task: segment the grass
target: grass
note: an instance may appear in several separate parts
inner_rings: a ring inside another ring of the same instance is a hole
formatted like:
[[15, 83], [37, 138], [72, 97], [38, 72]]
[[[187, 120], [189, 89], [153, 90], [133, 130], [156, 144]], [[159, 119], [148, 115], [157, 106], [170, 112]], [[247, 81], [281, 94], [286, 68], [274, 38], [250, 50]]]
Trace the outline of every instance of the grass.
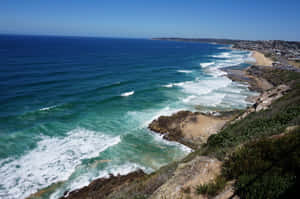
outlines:
[[197, 194], [201, 194], [210, 196], [214, 196], [217, 195], [220, 191], [224, 189], [226, 185], [226, 179], [222, 176], [218, 176], [215, 180], [207, 184], [205, 184], [197, 185], [195, 188]]

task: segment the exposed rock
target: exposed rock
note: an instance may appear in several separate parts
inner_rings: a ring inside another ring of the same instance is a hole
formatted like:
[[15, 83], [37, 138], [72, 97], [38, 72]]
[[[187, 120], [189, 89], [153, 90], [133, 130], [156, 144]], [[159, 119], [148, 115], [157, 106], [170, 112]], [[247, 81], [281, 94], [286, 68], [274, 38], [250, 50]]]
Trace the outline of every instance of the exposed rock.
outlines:
[[262, 93], [259, 97], [257, 97], [256, 101], [253, 105], [253, 106], [249, 108], [239, 117], [235, 120], [239, 120], [244, 118], [248, 115], [253, 112], [257, 112], [268, 109], [272, 103], [274, 101], [278, 99], [283, 96], [286, 92], [290, 90], [290, 87], [282, 84], [282, 85], [277, 86], [267, 91]]
[[153, 121], [149, 124], [149, 129], [163, 135], [163, 138], [172, 141], [176, 141], [195, 149], [201, 144], [206, 142], [209, 136], [218, 132], [225, 124], [229, 120], [233, 118], [234, 112], [230, 112], [230, 114], [223, 113], [219, 116], [215, 116], [212, 114], [205, 114], [197, 112], [194, 113], [189, 111], [180, 111], [170, 116], [161, 116], [157, 119]]
[[89, 184], [89, 185], [77, 190], [75, 190], [69, 193], [66, 193], [65, 196], [64, 196], [59, 199], [66, 199], [64, 198], [71, 199], [103, 199], [107, 198], [107, 196], [113, 192], [117, 192], [122, 185], [126, 184], [143, 177], [146, 175], [142, 170], [137, 170], [139, 171], [132, 172], [126, 175], [122, 175], [114, 176], [112, 175], [108, 178], [100, 178], [93, 181]]
[[244, 70], [243, 70], [233, 67], [222, 69], [227, 72], [227, 75], [231, 80], [246, 83], [244, 82], [248, 83], [250, 91], [251, 90], [252, 91], [263, 92], [272, 88], [273, 88], [273, 85], [268, 81], [264, 78], [262, 77], [263, 71], [261, 70], [266, 68], [263, 66], [251, 66]]
[[150, 197], [150, 199], [173, 198], [171, 199], [184, 198], [187, 196], [194, 198], [206, 198], [206, 196], [202, 196], [195, 194], [195, 190], [194, 188], [196, 185], [209, 183], [210, 181], [214, 180], [216, 176], [220, 174], [221, 170], [221, 163], [218, 159], [211, 158], [204, 156], [198, 156], [187, 163], [183, 163], [178, 166], [174, 174], [174, 176], [156, 190]]

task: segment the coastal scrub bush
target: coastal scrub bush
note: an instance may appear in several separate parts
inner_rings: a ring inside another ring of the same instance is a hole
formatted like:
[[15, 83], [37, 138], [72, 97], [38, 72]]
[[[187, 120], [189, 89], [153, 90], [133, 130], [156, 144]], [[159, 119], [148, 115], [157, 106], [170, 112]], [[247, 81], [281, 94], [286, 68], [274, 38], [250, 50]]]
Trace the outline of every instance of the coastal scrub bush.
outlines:
[[249, 141], [253, 139], [259, 139], [264, 137], [273, 135], [281, 133], [289, 126], [300, 125], [300, 86], [298, 82], [300, 79], [291, 84], [292, 90], [281, 98], [277, 100], [271, 105], [270, 109], [264, 111], [251, 113], [245, 118], [233, 124], [228, 125], [227, 127], [223, 129], [220, 133], [210, 136], [202, 152], [203, 155], [209, 155], [217, 157], [219, 159], [224, 159], [225, 156], [237, 146]]
[[280, 198], [284, 196], [290, 195], [291, 192], [296, 192], [296, 185], [299, 184], [300, 160], [300, 129], [299, 127], [286, 134], [271, 138], [266, 138], [248, 143], [231, 154], [224, 162], [222, 173], [226, 178], [228, 180], [236, 180], [235, 185], [235, 193], [242, 198], [251, 198], [255, 199], [264, 198]]
[[226, 184], [226, 179], [222, 176], [218, 176], [214, 181], [207, 183], [209, 184], [204, 184], [198, 185], [195, 187], [196, 191], [196, 193], [200, 195], [201, 194], [212, 196], [214, 196], [218, 193], [225, 188]]
[[282, 84], [287, 84], [292, 83], [293, 80], [299, 80], [300, 78], [300, 73], [299, 73], [292, 71], [277, 69], [272, 68], [268, 67], [264, 68], [260, 68], [258, 69], [256, 65], [251, 71], [251, 67], [250, 69], [250, 73], [257, 73], [258, 71], [259, 75], [257, 76], [264, 78], [275, 86]]
[[[291, 90], [282, 97], [271, 104], [270, 108], [264, 111], [250, 113], [247, 117], [225, 127], [222, 131], [217, 134], [210, 136], [206, 144], [198, 154], [201, 155], [207, 155], [216, 157], [224, 162], [221, 176], [225, 177], [226, 181], [235, 180], [234, 184], [235, 194], [243, 198], [290, 198], [296, 193], [299, 186], [300, 158], [300, 77], [299, 73], [287, 71], [276, 70], [260, 74], [274, 85], [278, 85], [284, 83], [290, 86]], [[212, 193], [215, 187], [214, 183], [203, 185], [196, 186], [196, 192], [202, 194]]]

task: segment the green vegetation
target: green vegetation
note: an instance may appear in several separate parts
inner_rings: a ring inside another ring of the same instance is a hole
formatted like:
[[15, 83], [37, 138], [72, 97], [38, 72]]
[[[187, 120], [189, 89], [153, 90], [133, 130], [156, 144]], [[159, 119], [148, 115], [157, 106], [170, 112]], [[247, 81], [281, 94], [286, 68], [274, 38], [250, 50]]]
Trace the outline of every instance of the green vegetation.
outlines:
[[[252, 113], [245, 118], [238, 121], [233, 124], [229, 124], [220, 132], [210, 137], [205, 145], [200, 147], [192, 153], [179, 162], [174, 162], [143, 178], [121, 186], [120, 191], [112, 193], [109, 198], [117, 198], [121, 196], [124, 198], [147, 198], [152, 194], [163, 184], [173, 176], [179, 163], [186, 163], [192, 160], [199, 155], [206, 155], [217, 158], [224, 161], [222, 172], [215, 180], [209, 183], [196, 186], [194, 190], [197, 194], [203, 194], [209, 197], [216, 195], [222, 191], [229, 181], [233, 183], [235, 194], [242, 198], [265, 199], [272, 198], [292, 198], [299, 186], [300, 156], [300, 131], [298, 126], [300, 125], [300, 74], [293, 72], [267, 68], [263, 69], [253, 67], [250, 72], [256, 76], [264, 78], [276, 86], [284, 83], [290, 86], [291, 90], [281, 98], [271, 104], [270, 109], [264, 111]], [[188, 188], [181, 191], [187, 195], [192, 191]]]
[[217, 195], [219, 191], [223, 190], [226, 185], [226, 179], [222, 176], [218, 176], [215, 180], [207, 184], [200, 185], [196, 186], [196, 193], [198, 194], [202, 194], [206, 195], [213, 196]]
[[[300, 74], [293, 72], [274, 69], [266, 71], [259, 69], [252, 72], [256, 75], [266, 79], [276, 86], [284, 83], [289, 85], [292, 90], [271, 105], [270, 109], [264, 111], [252, 113], [245, 118], [233, 124], [229, 124], [219, 133], [214, 135], [209, 138], [207, 144], [196, 150], [183, 159], [180, 163], [185, 163], [190, 161], [199, 155], [206, 155], [217, 158], [224, 161], [222, 172], [215, 180], [207, 184], [199, 185], [195, 188], [196, 194], [203, 194], [209, 197], [213, 196], [221, 192], [229, 181], [234, 182], [235, 193], [242, 198], [289, 198], [300, 184], [297, 179], [299, 172], [300, 159], [299, 144], [299, 128], [294, 129], [292, 132], [287, 133], [287, 127], [296, 126], [300, 124]], [[174, 173], [179, 163], [174, 163], [161, 169], [148, 177], [137, 185], [133, 187], [129, 193], [138, 193], [142, 195], [149, 196]], [[183, 190], [183, 193], [189, 193], [190, 190]], [[283, 131], [287, 134], [282, 136]]]
[[295, 80], [298, 80], [298, 85], [299, 83], [300, 74], [296, 72], [278, 69], [257, 69], [257, 66], [253, 66], [251, 70], [250, 68], [250, 72], [254, 73], [254, 74], [263, 78], [267, 80], [273, 84], [273, 85], [286, 84], [288, 83], [289, 84], [292, 86], [296, 86]]
[[[227, 181], [234, 180], [235, 194], [242, 198], [287, 198], [297, 191], [296, 187], [299, 187], [300, 157], [300, 131], [299, 127], [300, 121], [300, 74], [294, 72], [271, 69], [273, 70], [260, 72], [256, 75], [263, 77], [276, 86], [284, 83], [289, 85], [292, 89], [287, 94], [272, 104], [270, 109], [264, 111], [252, 113], [245, 118], [224, 128], [221, 132], [210, 137], [206, 145], [201, 149], [190, 155], [189, 159], [196, 155], [207, 155], [212, 156], [224, 161], [222, 173], [218, 178]], [[196, 190], [198, 194], [216, 195], [223, 187], [216, 182], [211, 183], [197, 186]], [[287, 133], [287, 129], [292, 126], [297, 127]], [[285, 135], [281, 134], [286, 131]]]
[[202, 152], [203, 155], [207, 155], [214, 156], [220, 159], [224, 159], [225, 156], [237, 146], [253, 139], [257, 139], [281, 133], [289, 126], [299, 125], [300, 121], [300, 74], [293, 72], [276, 70], [268, 71], [265, 77], [267, 80], [277, 78], [277, 81], [273, 80], [273, 85], [278, 85], [284, 82], [289, 82], [292, 89], [289, 93], [272, 104], [271, 108], [264, 111], [252, 113], [246, 118], [226, 127], [226, 128], [219, 133], [211, 136], [208, 141]]
[[300, 129], [299, 127], [287, 134], [272, 138], [267, 138], [245, 144], [244, 146], [233, 153], [224, 163], [222, 174], [229, 180], [236, 179], [235, 188], [237, 194], [242, 198], [251, 198], [256, 199], [263, 198], [279, 198], [288, 195], [293, 192], [296, 192], [296, 184], [299, 176], [300, 168]]

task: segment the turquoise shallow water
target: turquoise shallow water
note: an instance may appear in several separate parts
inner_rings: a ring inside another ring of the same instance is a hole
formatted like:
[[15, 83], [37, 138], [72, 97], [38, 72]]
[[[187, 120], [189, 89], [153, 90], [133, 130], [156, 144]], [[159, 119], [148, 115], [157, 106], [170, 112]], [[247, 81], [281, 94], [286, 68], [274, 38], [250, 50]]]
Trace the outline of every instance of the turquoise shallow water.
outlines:
[[194, 110], [195, 106], [200, 105], [206, 111], [217, 109], [245, 108], [249, 103], [245, 101], [247, 96], [253, 95], [246, 86], [230, 81], [220, 69], [232, 66], [246, 66], [245, 62], [249, 57], [249, 52], [228, 50], [221, 45], [134, 39], [82, 38], [70, 37], [0, 36], [0, 108], [0, 179], [6, 179], [0, 182], [0, 198], [23, 198], [40, 189], [61, 181], [65, 182], [49, 196], [56, 199], [67, 190], [72, 190], [86, 185], [93, 179], [106, 176], [110, 173], [117, 174], [125, 174], [138, 168], [151, 172], [166, 164], [183, 157], [191, 150], [179, 144], [166, 141], [147, 129], [147, 125], [154, 119], [161, 115], [168, 115], [182, 109]]

